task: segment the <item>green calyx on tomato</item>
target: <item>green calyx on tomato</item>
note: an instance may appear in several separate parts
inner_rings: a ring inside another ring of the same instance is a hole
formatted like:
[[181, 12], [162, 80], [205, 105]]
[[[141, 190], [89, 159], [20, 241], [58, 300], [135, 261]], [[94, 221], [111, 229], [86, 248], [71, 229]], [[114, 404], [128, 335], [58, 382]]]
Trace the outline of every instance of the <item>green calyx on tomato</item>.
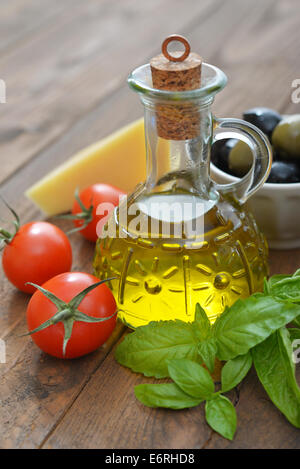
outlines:
[[0, 250], [2, 250], [5, 246], [5, 245], [10, 243], [18, 231], [20, 227], [20, 221], [19, 217], [15, 211], [10, 207], [4, 199], [0, 196], [3, 202], [12, 214], [14, 218], [13, 222], [14, 226], [14, 233], [10, 233], [10, 232], [4, 229], [0, 228], [0, 242], [1, 242], [0, 246]]
[[59, 217], [62, 218], [72, 220], [75, 227], [74, 229], [68, 232], [69, 233], [77, 231], [84, 237], [90, 241], [96, 242], [104, 226], [115, 207], [118, 206], [122, 197], [126, 196], [125, 192], [118, 188], [109, 184], [99, 183], [87, 187], [80, 191], [80, 194], [76, 189], [73, 205], [70, 214], [62, 215]]
[[94, 206], [91, 198], [91, 202], [89, 207], [86, 207], [82, 201], [81, 200], [79, 194], [79, 190], [77, 187], [74, 194], [75, 199], [79, 205], [82, 211], [75, 214], [67, 214], [59, 216], [56, 218], [67, 219], [75, 221], [76, 221], [80, 223], [80, 225], [68, 231], [67, 234], [69, 234], [84, 230], [91, 222], [93, 219], [93, 214]]
[[82, 312], [77, 309], [81, 302], [89, 292], [93, 290], [105, 282], [112, 280], [112, 278], [100, 281], [89, 286], [83, 290], [68, 302], [62, 300], [52, 293], [39, 285], [28, 282], [28, 283], [36, 288], [57, 307], [57, 312], [48, 320], [43, 323], [38, 327], [23, 335], [31, 335], [47, 328], [60, 322], [64, 325], [63, 354], [65, 358], [67, 345], [71, 337], [74, 323], [76, 321], [88, 323], [98, 323], [109, 320], [116, 315], [116, 311], [110, 316], [103, 318], [92, 317]]

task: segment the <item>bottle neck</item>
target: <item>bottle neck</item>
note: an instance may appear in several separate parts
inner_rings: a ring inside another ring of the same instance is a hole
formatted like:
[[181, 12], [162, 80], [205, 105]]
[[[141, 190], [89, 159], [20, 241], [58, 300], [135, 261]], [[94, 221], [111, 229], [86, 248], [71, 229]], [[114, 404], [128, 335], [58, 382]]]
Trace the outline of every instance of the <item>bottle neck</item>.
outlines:
[[[180, 127], [179, 132], [184, 132], [184, 127], [191, 127], [191, 121], [195, 122], [196, 128], [194, 138], [182, 140], [169, 139], [167, 134], [169, 129], [161, 129], [158, 119], [166, 111], [175, 111], [171, 106], [176, 106], [176, 104], [166, 104], [166, 106], [154, 102], [143, 97], [143, 102], [145, 110], [145, 130], [147, 167], [146, 190], [149, 192], [167, 192], [176, 190], [195, 193], [200, 193], [204, 198], [208, 197], [210, 184], [209, 173], [210, 145], [211, 145], [212, 129], [211, 101], [206, 104], [196, 104], [188, 105], [186, 115], [187, 120], [178, 122]], [[173, 139], [179, 133], [175, 132]], [[169, 125], [166, 119], [166, 125]]]

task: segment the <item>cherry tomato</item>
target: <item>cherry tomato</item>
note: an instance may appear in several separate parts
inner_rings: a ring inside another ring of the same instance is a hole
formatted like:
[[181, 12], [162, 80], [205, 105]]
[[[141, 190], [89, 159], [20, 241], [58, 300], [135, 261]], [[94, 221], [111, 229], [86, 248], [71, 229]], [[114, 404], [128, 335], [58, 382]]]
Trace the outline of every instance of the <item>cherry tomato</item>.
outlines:
[[[94, 184], [81, 191], [78, 197], [79, 197], [81, 204], [79, 202], [76, 197], [72, 210], [72, 216], [77, 215], [84, 214], [85, 218], [74, 219], [74, 225], [78, 228], [84, 226], [79, 232], [87, 239], [96, 243], [98, 237], [97, 233], [100, 233], [110, 214], [114, 207], [118, 206], [120, 201], [119, 197], [125, 195], [125, 192], [109, 184]], [[104, 204], [100, 214], [97, 214], [97, 210], [100, 204]]]
[[[82, 300], [77, 308], [81, 312], [92, 318], [102, 319], [114, 315], [114, 316], [102, 322], [92, 323], [74, 319], [71, 336], [67, 343], [64, 356], [63, 350], [63, 346], [65, 334], [64, 322], [59, 322], [32, 334], [32, 338], [38, 347], [45, 352], [53, 356], [60, 358], [74, 358], [82, 356], [95, 350], [105, 342], [111, 334], [116, 324], [116, 303], [110, 289], [103, 283], [88, 293]], [[46, 282], [42, 287], [52, 293], [58, 298], [67, 304], [78, 294], [88, 287], [98, 282], [99, 279], [90, 274], [78, 272], [67, 272], [59, 275]], [[32, 331], [40, 326], [46, 321], [54, 317], [58, 310], [57, 306], [45, 296], [42, 292], [37, 290], [31, 298], [27, 310], [27, 322], [29, 331]]]
[[32, 282], [41, 285], [48, 280], [56, 275], [70, 270], [72, 263], [72, 250], [68, 238], [62, 230], [56, 226], [47, 222], [40, 221], [28, 223], [20, 227], [10, 242], [5, 247], [3, 251], [2, 263], [5, 274], [10, 282], [23, 292], [32, 293], [37, 289], [30, 285], [26, 285], [26, 282]]

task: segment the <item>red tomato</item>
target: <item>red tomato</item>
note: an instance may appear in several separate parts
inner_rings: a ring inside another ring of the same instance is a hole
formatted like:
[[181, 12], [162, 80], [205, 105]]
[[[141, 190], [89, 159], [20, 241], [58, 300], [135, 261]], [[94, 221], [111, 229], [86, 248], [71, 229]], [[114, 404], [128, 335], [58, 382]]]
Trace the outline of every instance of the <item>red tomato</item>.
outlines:
[[[113, 317], [105, 321], [98, 323], [89, 323], [75, 320], [73, 325], [72, 334], [67, 344], [65, 357], [63, 354], [64, 326], [62, 322], [52, 325], [41, 331], [32, 334], [32, 338], [38, 347], [45, 352], [53, 356], [60, 358], [74, 358], [82, 356], [95, 350], [105, 342], [111, 334], [116, 324], [116, 314]], [[46, 282], [43, 287], [67, 303], [79, 293], [86, 288], [93, 284], [99, 282], [99, 279], [90, 274], [78, 272], [67, 272], [59, 275]], [[89, 316], [96, 318], [103, 318], [111, 316], [116, 312], [116, 303], [110, 290], [104, 283], [91, 291], [83, 298], [77, 309]], [[27, 322], [29, 331], [34, 330], [57, 313], [57, 308], [44, 294], [37, 290], [30, 300], [27, 310]]]
[[[100, 233], [114, 207], [119, 206], [119, 197], [125, 195], [125, 192], [109, 184], [94, 184], [81, 191], [79, 195], [80, 200], [86, 209], [85, 212], [76, 199], [74, 202], [72, 210], [72, 215], [77, 215], [83, 213], [88, 213], [91, 206], [92, 208], [90, 215], [91, 220], [86, 227], [79, 231], [86, 239], [96, 242], [98, 238], [97, 232]], [[74, 224], [77, 228], [83, 226], [85, 220], [78, 219], [74, 220]], [[97, 209], [100, 204], [105, 204], [101, 214], [97, 214]]]
[[68, 238], [62, 230], [47, 222], [40, 221], [24, 224], [17, 232], [9, 244], [6, 245], [3, 251], [2, 263], [4, 271], [9, 281], [22, 291], [32, 293], [37, 289], [30, 285], [25, 285], [26, 282], [31, 282], [40, 285], [56, 275], [70, 270], [72, 263], [72, 250]]

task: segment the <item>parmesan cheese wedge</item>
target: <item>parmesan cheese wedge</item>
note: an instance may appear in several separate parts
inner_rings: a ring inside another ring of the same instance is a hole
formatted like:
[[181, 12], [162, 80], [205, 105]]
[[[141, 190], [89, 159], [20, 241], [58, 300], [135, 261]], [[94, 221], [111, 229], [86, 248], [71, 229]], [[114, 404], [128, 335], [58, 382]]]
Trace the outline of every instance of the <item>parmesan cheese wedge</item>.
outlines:
[[26, 191], [26, 196], [34, 202], [46, 215], [51, 216], [70, 211], [74, 201], [74, 193], [77, 187], [81, 189], [95, 183], [109, 183], [128, 193], [132, 192], [137, 184], [145, 180], [146, 175], [144, 129], [144, 120], [141, 118], [103, 139], [85, 148], [36, 183]]

